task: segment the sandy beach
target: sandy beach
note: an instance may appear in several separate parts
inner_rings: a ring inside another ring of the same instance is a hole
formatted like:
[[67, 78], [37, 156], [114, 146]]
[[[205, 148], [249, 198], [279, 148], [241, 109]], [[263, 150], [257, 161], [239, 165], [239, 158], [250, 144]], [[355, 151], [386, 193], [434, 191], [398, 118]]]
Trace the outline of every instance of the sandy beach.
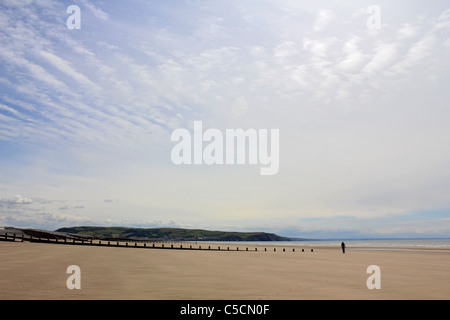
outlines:
[[[0, 299], [119, 299], [180, 300], [188, 299], [217, 300], [251, 300], [255, 299], [272, 300], [329, 299], [450, 299], [450, 251], [436, 252], [432, 250], [414, 251], [370, 250], [348, 248], [347, 253], [342, 255], [339, 247], [314, 248], [314, 253], [307, 248], [301, 253], [301, 247], [287, 248], [285, 252], [278, 246], [276, 253], [270, 247], [265, 253], [264, 248], [234, 251], [169, 250], [79, 246], [22, 242], [0, 242]], [[65, 284], [69, 276], [66, 272], [69, 265], [78, 265], [81, 271], [81, 290], [69, 290]], [[381, 289], [368, 290], [366, 283], [370, 275], [365, 272], [370, 265], [379, 265], [381, 273]]]

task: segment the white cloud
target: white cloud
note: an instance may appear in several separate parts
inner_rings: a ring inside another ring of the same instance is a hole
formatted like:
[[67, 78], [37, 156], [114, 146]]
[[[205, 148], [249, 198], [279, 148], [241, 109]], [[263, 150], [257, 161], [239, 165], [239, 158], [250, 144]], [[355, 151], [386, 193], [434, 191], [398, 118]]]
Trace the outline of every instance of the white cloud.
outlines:
[[80, 0], [83, 6], [87, 7], [95, 16], [96, 17], [104, 21], [108, 20], [109, 19], [109, 15], [106, 13], [100, 8], [94, 5], [86, 0]]
[[312, 53], [312, 59], [315, 60], [321, 60], [326, 57], [327, 52], [329, 48], [330, 44], [334, 42], [334, 38], [328, 39], [311, 39], [307, 37], [303, 39], [303, 49], [308, 50]]
[[364, 56], [359, 48], [358, 43], [362, 40], [358, 37], [353, 37], [344, 43], [343, 48], [343, 52], [345, 56], [342, 61], [338, 64], [338, 68], [346, 70], [352, 70], [356, 68], [361, 65], [364, 60]]
[[321, 10], [318, 14], [314, 23], [313, 29], [316, 31], [320, 31], [324, 30], [335, 17], [335, 16], [334, 12], [328, 9], [324, 10]]
[[0, 52], [0, 57], [2, 57], [6, 63], [14, 65], [20, 69], [24, 69], [28, 70], [30, 75], [37, 81], [41, 82], [45, 82], [51, 88], [56, 90], [67, 91], [66, 85], [61, 81], [52, 75], [46, 70], [42, 67], [18, 55], [11, 51], [5, 48]]
[[298, 47], [296, 43], [291, 41], [283, 41], [282, 43], [277, 46], [274, 50], [274, 58], [278, 61], [282, 63], [286, 61], [288, 59], [292, 57], [297, 56], [298, 58], [299, 52]]
[[15, 117], [22, 118], [24, 117], [16, 110], [0, 103], [0, 110], [7, 111], [7, 112], [13, 114]]
[[409, 23], [407, 23], [402, 26], [402, 27], [397, 33], [397, 37], [402, 40], [412, 38], [418, 34], [419, 28], [418, 26], [415, 26]]
[[395, 64], [391, 69], [392, 72], [401, 74], [406, 72], [421, 63], [424, 65], [426, 65], [425, 59], [429, 57], [433, 53], [434, 47], [436, 43], [436, 38], [432, 34], [428, 34], [412, 45], [406, 54], [401, 60], [401, 61]]
[[432, 31], [437, 31], [441, 29], [449, 28], [450, 26], [450, 9], [447, 9], [439, 16], [438, 21], [435, 25]]
[[73, 68], [69, 62], [59, 57], [52, 53], [41, 50], [38, 50], [37, 54], [63, 73], [69, 76], [75, 80], [79, 83], [89, 88], [93, 88], [97, 86], [83, 74], [79, 73]]
[[22, 195], [17, 195], [14, 197], [8, 198], [4, 198], [0, 199], [0, 203], [4, 204], [13, 205], [31, 204], [32, 202], [32, 200], [21, 196]]
[[374, 54], [370, 62], [366, 64], [362, 71], [363, 73], [367, 73], [373, 75], [378, 73], [386, 69], [389, 65], [393, 63], [397, 57], [398, 53], [397, 46], [395, 43], [389, 43], [381, 42], [376, 45]]

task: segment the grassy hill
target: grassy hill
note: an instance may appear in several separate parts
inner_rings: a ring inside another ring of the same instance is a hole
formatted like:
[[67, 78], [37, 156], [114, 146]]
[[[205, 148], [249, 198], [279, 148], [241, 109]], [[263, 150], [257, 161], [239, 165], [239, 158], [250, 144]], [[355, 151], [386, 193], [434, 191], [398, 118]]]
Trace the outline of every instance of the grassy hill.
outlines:
[[82, 236], [87, 236], [97, 238], [126, 239], [134, 239], [182, 241], [267, 241], [289, 241], [289, 239], [274, 234], [261, 232], [234, 232], [212, 231], [193, 229], [167, 228], [159, 228], [151, 229], [116, 227], [96, 227], [85, 226], [81, 227], [63, 228], [56, 230], [56, 232], [62, 232]]

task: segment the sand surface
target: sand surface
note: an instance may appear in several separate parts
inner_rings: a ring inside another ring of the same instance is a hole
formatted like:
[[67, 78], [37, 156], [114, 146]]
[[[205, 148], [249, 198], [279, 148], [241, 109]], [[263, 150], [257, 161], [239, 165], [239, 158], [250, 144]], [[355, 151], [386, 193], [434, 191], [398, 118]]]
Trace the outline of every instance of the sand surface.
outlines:
[[[21, 242], [0, 242], [0, 299], [163, 299], [168, 300], [191, 299], [220, 300], [225, 299], [236, 300], [259, 299], [268, 300], [277, 299], [288, 300], [311, 299], [450, 299], [450, 252], [416, 251], [384, 251], [348, 249], [345, 255], [341, 253], [340, 248], [315, 248], [311, 253], [309, 248], [302, 252], [299, 246], [294, 253], [290, 247], [284, 252], [279, 247], [275, 253], [270, 248], [266, 253], [262, 247], [256, 253], [253, 246], [248, 252], [162, 250], [148, 249], [78, 246]], [[66, 272], [69, 265], [79, 265], [81, 272], [81, 290], [69, 290], [65, 284], [69, 276]], [[381, 290], [368, 290], [366, 283], [368, 277], [367, 266], [378, 265], [381, 271]]]

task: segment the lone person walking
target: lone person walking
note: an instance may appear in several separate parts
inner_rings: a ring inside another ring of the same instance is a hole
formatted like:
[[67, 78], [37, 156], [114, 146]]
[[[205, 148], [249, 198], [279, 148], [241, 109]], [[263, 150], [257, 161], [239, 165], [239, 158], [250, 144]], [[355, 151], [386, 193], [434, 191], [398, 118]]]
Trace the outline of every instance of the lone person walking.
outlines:
[[341, 245], [342, 250], [343, 254], [345, 254], [345, 250], [346, 246], [344, 242], [342, 242]]

